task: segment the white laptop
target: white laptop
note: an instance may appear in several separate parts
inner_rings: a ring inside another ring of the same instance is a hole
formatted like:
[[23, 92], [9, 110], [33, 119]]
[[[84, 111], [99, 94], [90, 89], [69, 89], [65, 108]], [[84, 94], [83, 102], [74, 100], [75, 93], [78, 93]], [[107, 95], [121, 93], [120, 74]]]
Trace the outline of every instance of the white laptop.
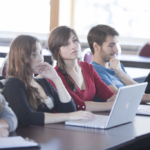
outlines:
[[96, 115], [96, 116], [97, 117], [92, 120], [86, 120], [70, 121], [66, 121], [65, 123], [66, 125], [79, 126], [85, 127], [100, 128], [105, 129], [109, 128], [123, 124], [130, 122], [132, 122], [137, 112], [137, 109], [140, 103], [147, 85], [147, 82], [143, 83], [137, 84], [121, 87], [119, 90], [109, 116], [100, 115]]

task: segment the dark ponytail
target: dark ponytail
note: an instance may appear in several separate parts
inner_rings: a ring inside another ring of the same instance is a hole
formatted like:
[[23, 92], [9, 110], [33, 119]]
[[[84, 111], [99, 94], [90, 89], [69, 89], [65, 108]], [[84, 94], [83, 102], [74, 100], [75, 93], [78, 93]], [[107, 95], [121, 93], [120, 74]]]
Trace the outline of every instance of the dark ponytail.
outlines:
[[58, 66], [58, 70], [63, 74], [66, 79], [68, 85], [71, 90], [71, 91], [75, 92], [76, 90], [76, 86], [72, 79], [70, 77], [66, 70], [64, 61], [63, 60], [60, 55], [59, 53], [58, 57], [57, 66]]

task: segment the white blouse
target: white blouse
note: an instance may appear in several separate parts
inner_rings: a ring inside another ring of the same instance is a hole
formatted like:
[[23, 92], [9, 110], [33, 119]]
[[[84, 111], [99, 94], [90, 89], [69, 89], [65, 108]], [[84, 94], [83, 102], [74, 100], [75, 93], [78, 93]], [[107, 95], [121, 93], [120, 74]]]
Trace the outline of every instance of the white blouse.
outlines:
[[45, 98], [44, 101], [48, 108], [51, 109], [54, 107], [54, 103], [52, 99], [48, 96], [46, 100]]

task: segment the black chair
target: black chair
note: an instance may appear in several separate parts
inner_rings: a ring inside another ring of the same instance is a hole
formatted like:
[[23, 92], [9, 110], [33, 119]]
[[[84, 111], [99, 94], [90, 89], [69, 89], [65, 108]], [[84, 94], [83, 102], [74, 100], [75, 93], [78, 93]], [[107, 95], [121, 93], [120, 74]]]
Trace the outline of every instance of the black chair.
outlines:
[[9, 57], [6, 56], [2, 65], [1, 66], [0, 72], [0, 76], [2, 76], [6, 77], [6, 72], [7, 62], [7, 58]]
[[149, 73], [145, 80], [145, 82], [148, 82], [148, 84], [145, 91], [146, 94], [150, 94], [150, 73]]

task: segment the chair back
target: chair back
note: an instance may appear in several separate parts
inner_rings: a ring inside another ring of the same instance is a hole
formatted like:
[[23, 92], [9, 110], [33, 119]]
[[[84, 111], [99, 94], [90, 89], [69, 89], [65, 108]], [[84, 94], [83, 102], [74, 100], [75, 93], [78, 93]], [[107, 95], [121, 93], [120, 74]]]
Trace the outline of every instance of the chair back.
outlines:
[[84, 61], [88, 63], [91, 63], [92, 61], [92, 53], [90, 49], [91, 48], [89, 48], [85, 49], [82, 53], [82, 61]]
[[150, 57], [150, 44], [149, 43], [145, 44], [142, 48], [139, 49], [138, 54], [140, 56], [146, 57]]

